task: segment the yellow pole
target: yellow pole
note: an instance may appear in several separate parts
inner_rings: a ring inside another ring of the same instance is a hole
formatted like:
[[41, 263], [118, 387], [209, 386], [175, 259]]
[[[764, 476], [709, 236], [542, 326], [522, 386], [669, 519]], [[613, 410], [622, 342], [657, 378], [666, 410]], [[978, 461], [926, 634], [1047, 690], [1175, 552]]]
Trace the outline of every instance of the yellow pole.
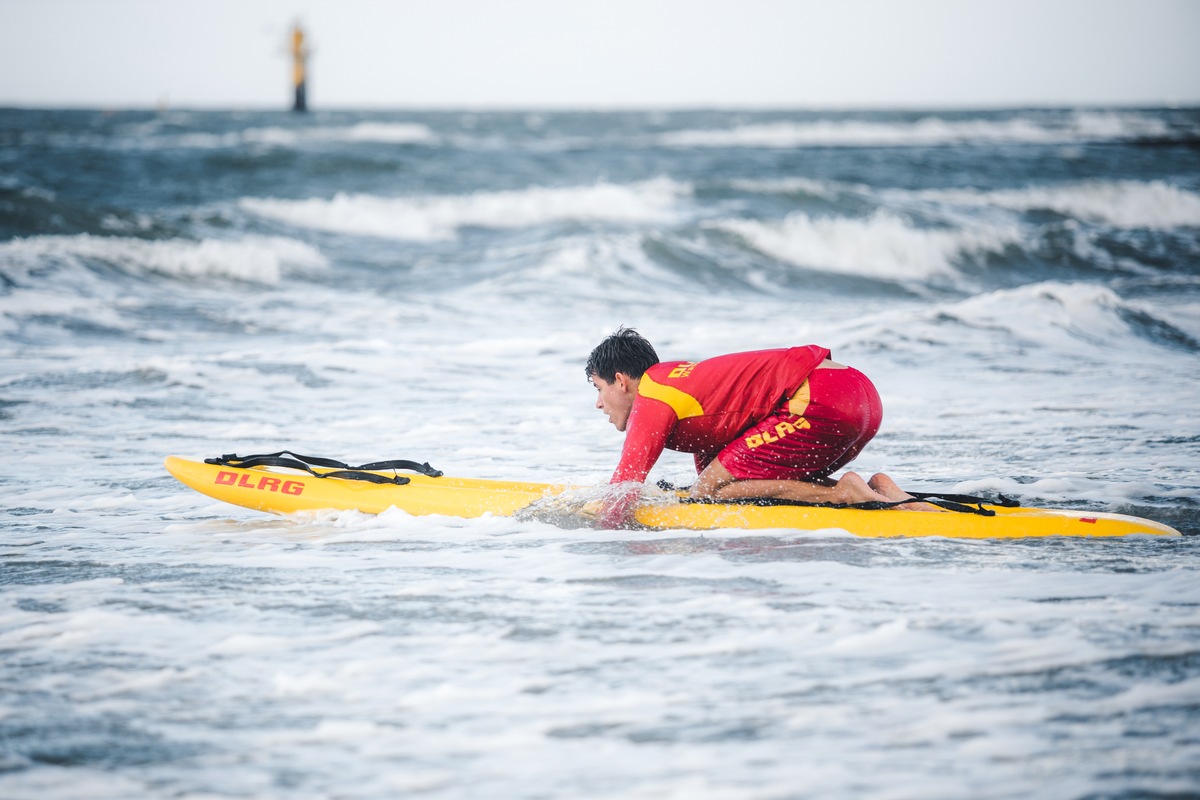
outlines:
[[294, 102], [292, 110], [296, 112], [307, 112], [306, 83], [306, 64], [308, 53], [304, 40], [304, 32], [297, 22], [293, 28], [291, 49], [293, 61]]

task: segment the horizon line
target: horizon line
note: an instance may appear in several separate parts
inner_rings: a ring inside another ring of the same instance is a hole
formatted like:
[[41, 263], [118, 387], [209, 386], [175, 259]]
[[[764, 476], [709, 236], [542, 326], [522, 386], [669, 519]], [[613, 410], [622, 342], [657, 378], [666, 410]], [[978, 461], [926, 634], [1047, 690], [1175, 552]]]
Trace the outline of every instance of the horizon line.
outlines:
[[[340, 112], [467, 113], [492, 113], [515, 112], [538, 113], [678, 113], [706, 111], [751, 112], [828, 112], [849, 113], [864, 112], [1070, 110], [1200, 110], [1200, 97], [1192, 99], [1167, 99], [1156, 102], [1144, 101], [1037, 101], [994, 103], [848, 103], [844, 104], [758, 103], [618, 103], [568, 104], [464, 103], [460, 104], [350, 103], [317, 104], [304, 113], [318, 114], [323, 111]], [[0, 98], [0, 110], [75, 111], [94, 111], [108, 113], [135, 111], [284, 112], [294, 114], [286, 101], [276, 104], [254, 103], [243, 104], [143, 102], [119, 103], [69, 102], [53, 103], [12, 101]]]

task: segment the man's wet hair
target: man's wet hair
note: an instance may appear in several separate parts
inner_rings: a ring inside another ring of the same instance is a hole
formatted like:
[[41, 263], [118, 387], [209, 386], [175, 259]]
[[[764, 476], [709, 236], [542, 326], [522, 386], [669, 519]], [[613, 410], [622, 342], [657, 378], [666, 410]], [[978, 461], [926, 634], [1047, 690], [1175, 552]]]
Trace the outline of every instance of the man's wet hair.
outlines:
[[612, 383], [617, 373], [623, 373], [632, 378], [640, 378], [649, 367], [659, 363], [659, 359], [652, 345], [634, 329], [621, 326], [592, 350], [584, 370], [590, 381], [594, 376], [602, 379], [607, 383]]

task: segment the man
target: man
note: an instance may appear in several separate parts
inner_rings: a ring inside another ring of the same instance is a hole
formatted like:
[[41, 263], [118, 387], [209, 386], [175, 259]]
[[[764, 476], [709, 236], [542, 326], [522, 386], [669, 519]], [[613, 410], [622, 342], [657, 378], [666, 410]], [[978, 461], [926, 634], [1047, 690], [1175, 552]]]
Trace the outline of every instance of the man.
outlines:
[[[833, 481], [829, 475], [853, 460], [879, 429], [882, 417], [881, 401], [873, 385], [861, 372], [830, 360], [830, 350], [815, 345], [723, 355], [697, 362], [660, 362], [651, 344], [633, 329], [620, 328], [592, 351], [585, 369], [598, 394], [596, 405], [626, 437], [620, 461], [610, 483], [642, 483], [665, 448], [694, 454], [698, 477], [690, 493], [695, 498], [719, 500], [766, 497], [818, 503], [896, 502], [913, 499], [884, 474], [876, 474], [867, 482], [852, 471]], [[616, 528], [628, 522], [638, 495], [630, 491], [607, 503], [598, 524]]]

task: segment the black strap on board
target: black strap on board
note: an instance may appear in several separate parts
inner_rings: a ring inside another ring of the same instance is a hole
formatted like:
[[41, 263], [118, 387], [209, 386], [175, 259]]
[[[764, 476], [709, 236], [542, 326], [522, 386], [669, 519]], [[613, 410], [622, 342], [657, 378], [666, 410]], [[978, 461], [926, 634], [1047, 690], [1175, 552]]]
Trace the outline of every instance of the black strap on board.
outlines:
[[[229, 453], [218, 458], [207, 458], [204, 463], [235, 468], [249, 468], [261, 466], [275, 466], [301, 470], [319, 478], [334, 478], [365, 481], [373, 483], [403, 485], [410, 482], [410, 478], [398, 475], [388, 476], [376, 475], [374, 471], [405, 470], [431, 477], [441, 477], [443, 473], [427, 464], [403, 459], [381, 461], [355, 466], [331, 459], [300, 455], [287, 450], [274, 453], [243, 456]], [[321, 467], [332, 471], [318, 472], [312, 467]]]
[[[997, 500], [961, 494], [908, 492], [913, 499], [893, 502], [875, 501], [842, 504], [832, 503], [818, 503], [778, 498], [744, 498], [738, 499], [684, 498], [683, 503], [712, 504], [731, 504], [761, 506], [791, 506], [871, 510], [891, 509], [915, 501], [924, 502], [953, 512], [974, 514], [984, 516], [995, 516], [995, 511], [984, 507], [988, 505], [1010, 508], [1020, 506], [1019, 502], [1003, 495]], [[668, 491], [681, 490], [665, 481], [659, 481], [658, 487]]]
[[981, 500], [979, 504], [974, 506], [947, 500], [937, 499], [937, 496], [920, 496], [913, 494], [914, 500], [890, 501], [871, 501], [856, 503], [816, 503], [777, 498], [711, 499], [685, 499], [684, 503], [723, 503], [758, 506], [794, 506], [845, 509], [878, 510], [895, 508], [916, 501], [925, 503], [950, 511], [990, 517], [995, 516], [996, 512], [981, 505], [990, 501]]

